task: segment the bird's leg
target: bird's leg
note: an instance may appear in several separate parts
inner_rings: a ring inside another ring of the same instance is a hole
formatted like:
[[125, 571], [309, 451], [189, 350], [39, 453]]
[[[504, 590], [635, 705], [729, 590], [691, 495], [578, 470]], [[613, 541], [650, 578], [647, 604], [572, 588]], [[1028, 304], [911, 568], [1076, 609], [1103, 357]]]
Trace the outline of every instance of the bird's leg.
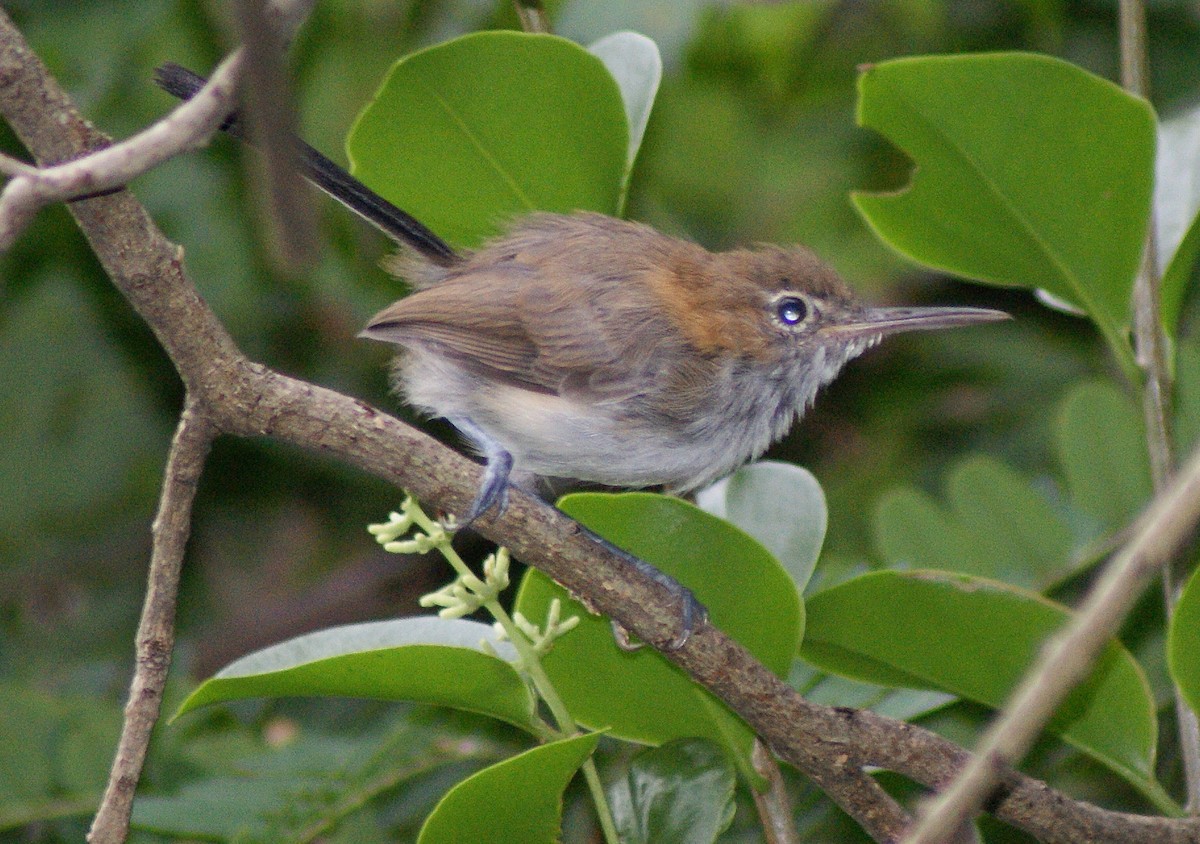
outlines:
[[[674, 651], [683, 647], [690, 637], [697, 625], [706, 621], [708, 617], [708, 610], [695, 596], [691, 590], [645, 561], [605, 539], [583, 526], [582, 531], [594, 542], [621, 558], [639, 572], [665, 588], [680, 602], [680, 631], [664, 648], [669, 651]], [[631, 643], [626, 630], [613, 620], [614, 637], [619, 647], [625, 650], [636, 650], [638, 646]]]
[[479, 491], [465, 516], [456, 523], [458, 528], [466, 527], [495, 505], [497, 517], [502, 515], [507, 506], [509, 479], [513, 466], [513, 457], [502, 445], [487, 434], [468, 418], [451, 416], [448, 421], [474, 444], [485, 459], [485, 470]]
[[[507, 505], [509, 484], [514, 462], [511, 453], [466, 416], [448, 417], [448, 421], [474, 444], [486, 461], [484, 476], [475, 499], [464, 517], [455, 524], [457, 528], [466, 527], [495, 505], [497, 517], [503, 513]], [[687, 642], [697, 624], [707, 620], [708, 612], [689, 589], [651, 565], [586, 528], [581, 528], [591, 540], [621, 558], [636, 570], [666, 588], [680, 603], [680, 630], [676, 637], [666, 646], [666, 650], [678, 650]], [[632, 649], [627, 635], [623, 630], [615, 636], [619, 645]]]

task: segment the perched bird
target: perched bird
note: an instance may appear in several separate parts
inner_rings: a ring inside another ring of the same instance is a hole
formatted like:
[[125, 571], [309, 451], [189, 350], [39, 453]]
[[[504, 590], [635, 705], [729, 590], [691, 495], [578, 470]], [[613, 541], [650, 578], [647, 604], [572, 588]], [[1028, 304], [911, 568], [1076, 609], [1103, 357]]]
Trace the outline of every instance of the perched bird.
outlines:
[[[381, 197], [311, 147], [296, 140], [302, 172], [308, 179], [405, 247], [390, 267], [418, 289], [372, 317], [361, 336], [401, 346], [395, 382], [409, 404], [452, 423], [487, 460], [481, 489], [459, 526], [505, 506], [510, 475], [515, 471], [629, 487], [663, 485], [675, 493], [696, 489], [731, 472], [784, 435], [846, 363], [889, 334], [956, 327], [1008, 318], [1000, 311], [962, 307], [872, 307], [859, 300], [831, 268], [805, 248], [764, 246], [716, 253], [640, 224], [593, 213], [532, 213], [477, 250], [460, 253], [417, 220]], [[681, 647], [704, 610], [688, 590], [651, 567], [592, 533], [593, 537], [681, 597], [681, 633], [668, 647]], [[159, 67], [155, 81], [182, 100], [194, 95], [205, 80], [176, 64]], [[235, 114], [221, 128], [245, 137]]]
[[858, 299], [831, 268], [806, 249], [770, 247], [714, 253], [646, 226], [593, 213], [543, 214], [520, 217], [506, 234], [449, 262], [430, 258], [420, 246], [404, 252], [391, 268], [419, 289], [373, 316], [361, 336], [401, 345], [395, 383], [412, 406], [450, 421], [487, 459], [488, 472], [466, 523], [502, 501], [510, 470], [625, 487], [663, 485], [675, 492], [691, 491], [727, 474], [782, 437], [845, 363], [889, 334], [910, 330], [945, 328], [1006, 318], [1002, 312], [973, 308], [871, 308]]

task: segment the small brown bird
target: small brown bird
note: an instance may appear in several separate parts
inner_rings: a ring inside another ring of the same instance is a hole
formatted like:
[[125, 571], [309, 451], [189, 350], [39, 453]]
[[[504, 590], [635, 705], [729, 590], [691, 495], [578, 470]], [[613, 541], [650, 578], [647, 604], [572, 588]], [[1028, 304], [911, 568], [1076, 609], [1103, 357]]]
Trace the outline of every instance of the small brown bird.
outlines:
[[486, 458], [489, 472], [465, 522], [503, 501], [508, 474], [514, 469], [623, 487], [662, 485], [675, 492], [692, 490], [724, 476], [780, 439], [845, 363], [889, 334], [910, 330], [946, 328], [1006, 318], [1002, 312], [973, 308], [870, 308], [859, 300], [831, 269], [807, 249], [769, 247], [716, 253], [642, 225], [592, 213], [529, 215], [482, 248], [445, 264], [420, 250], [404, 252], [391, 268], [419, 288], [373, 317], [361, 336], [403, 346], [395, 381], [410, 405], [450, 421]]

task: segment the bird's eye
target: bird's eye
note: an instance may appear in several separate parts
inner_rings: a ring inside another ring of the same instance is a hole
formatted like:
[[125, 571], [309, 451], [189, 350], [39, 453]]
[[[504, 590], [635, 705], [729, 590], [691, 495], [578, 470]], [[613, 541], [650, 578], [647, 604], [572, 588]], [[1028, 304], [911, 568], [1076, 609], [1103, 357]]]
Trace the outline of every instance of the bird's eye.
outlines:
[[774, 303], [776, 317], [783, 326], [792, 327], [805, 321], [809, 314], [809, 306], [802, 298], [794, 296], [784, 296]]

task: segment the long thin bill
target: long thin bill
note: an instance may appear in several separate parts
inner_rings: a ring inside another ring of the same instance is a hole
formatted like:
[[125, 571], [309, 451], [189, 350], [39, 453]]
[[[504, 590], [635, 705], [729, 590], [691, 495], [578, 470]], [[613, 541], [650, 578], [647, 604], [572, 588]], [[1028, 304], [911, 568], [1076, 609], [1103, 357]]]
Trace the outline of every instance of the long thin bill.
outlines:
[[882, 307], [870, 309], [853, 320], [840, 324], [826, 326], [826, 331], [843, 336], [886, 335], [909, 331], [943, 329], [1011, 319], [1010, 315], [1002, 311], [981, 308], [961, 307]]

